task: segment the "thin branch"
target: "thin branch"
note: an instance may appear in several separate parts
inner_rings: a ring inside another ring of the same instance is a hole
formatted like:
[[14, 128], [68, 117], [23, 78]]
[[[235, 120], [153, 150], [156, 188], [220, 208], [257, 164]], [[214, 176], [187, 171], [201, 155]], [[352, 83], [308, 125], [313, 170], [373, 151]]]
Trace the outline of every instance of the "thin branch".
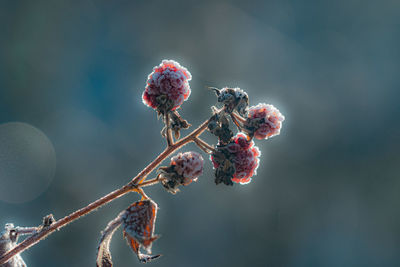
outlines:
[[200, 143], [196, 140], [195, 141], [196, 145], [203, 151], [207, 154], [211, 154], [212, 152], [208, 149], [205, 147]]
[[156, 178], [155, 178], [148, 180], [144, 182], [139, 185], [140, 187], [141, 188], [151, 186], [156, 184], [162, 181], [163, 180], [165, 179], [158, 177]]
[[241, 123], [244, 124], [246, 121], [247, 120], [235, 112], [232, 112], [231, 115], [237, 120]]
[[239, 131], [242, 131], [242, 127], [239, 122], [233, 114], [230, 114], [232, 120], [237, 127]]
[[147, 166], [135, 177], [126, 185], [112, 192], [101, 198], [78, 210], [53, 223], [47, 227], [43, 227], [40, 231], [30, 236], [0, 257], [0, 265], [5, 263], [15, 256], [36, 244], [55, 231], [60, 229], [70, 223], [86, 215], [104, 205], [120, 197], [133, 190], [142, 187], [138, 182], [140, 181], [144, 183], [144, 181], [148, 174], [152, 172], [159, 164], [175, 151], [190, 142], [193, 142], [195, 138], [199, 136], [206, 129], [210, 119], [205, 121], [196, 129], [188, 135], [165, 149], [158, 157]]
[[141, 187], [141, 186], [137, 188], [136, 191], [137, 192], [142, 196], [142, 200], [147, 199], [149, 199], [149, 196], [147, 195], [146, 194]]
[[170, 123], [169, 112], [165, 112], [164, 119], [166, 130], [166, 138], [168, 147], [172, 146], [173, 144], [173, 139], [171, 130], [170, 125]]
[[216, 150], [210, 145], [206, 142], [200, 138], [198, 137], [197, 136], [194, 140], [194, 141], [198, 147], [204, 151], [206, 153], [210, 154], [214, 151]]
[[28, 235], [36, 233], [38, 230], [38, 228], [36, 227], [16, 227], [15, 229], [18, 235]]

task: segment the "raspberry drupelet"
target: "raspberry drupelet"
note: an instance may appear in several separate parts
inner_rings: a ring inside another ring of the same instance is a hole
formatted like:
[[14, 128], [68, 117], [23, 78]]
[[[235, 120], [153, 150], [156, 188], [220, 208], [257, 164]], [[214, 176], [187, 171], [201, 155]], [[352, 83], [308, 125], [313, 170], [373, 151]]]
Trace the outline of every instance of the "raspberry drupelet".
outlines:
[[285, 118], [280, 112], [277, 108], [272, 105], [261, 103], [255, 106], [251, 106], [248, 110], [248, 114], [247, 119], [244, 126], [256, 138], [261, 140], [263, 139], [267, 139], [276, 135], [279, 135], [282, 124]]
[[166, 112], [177, 109], [189, 97], [191, 90], [188, 81], [190, 81], [192, 77], [188, 70], [175, 61], [171, 60], [163, 60], [159, 66], [154, 67], [153, 72], [149, 74], [146, 87], [142, 97], [144, 104], [154, 109], [163, 114]]
[[211, 159], [214, 167], [216, 170], [216, 182], [217, 184], [222, 182], [228, 185], [232, 185], [232, 182], [243, 184], [247, 184], [251, 181], [251, 177], [256, 174], [256, 170], [259, 165], [259, 159], [260, 153], [259, 149], [255, 146], [253, 141], [248, 139], [248, 137], [242, 133], [239, 133], [233, 137], [232, 142], [224, 146], [217, 146], [216, 152], [211, 155]]

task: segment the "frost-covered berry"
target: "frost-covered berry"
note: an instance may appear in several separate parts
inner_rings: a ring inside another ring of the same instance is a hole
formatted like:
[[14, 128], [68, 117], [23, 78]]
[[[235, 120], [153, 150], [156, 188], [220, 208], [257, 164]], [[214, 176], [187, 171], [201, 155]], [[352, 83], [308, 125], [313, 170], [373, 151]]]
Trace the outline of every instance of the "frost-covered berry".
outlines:
[[190, 72], [175, 61], [171, 60], [163, 60], [159, 66], [154, 67], [153, 72], [148, 77], [147, 84], [142, 97], [144, 104], [157, 110], [158, 112], [162, 113], [177, 109], [189, 97], [191, 90], [188, 81], [192, 79]]
[[245, 128], [258, 139], [267, 139], [276, 135], [280, 135], [280, 130], [282, 126], [282, 122], [284, 121], [285, 117], [281, 114], [279, 110], [272, 105], [262, 103], [255, 106], [251, 106], [248, 111], [248, 115], [245, 124]]
[[235, 137], [234, 135], [232, 142], [224, 146], [217, 146], [216, 151], [210, 156], [214, 167], [216, 170], [216, 182], [217, 184], [222, 182], [228, 185], [232, 185], [232, 182], [243, 184], [247, 184], [251, 181], [251, 177], [256, 174], [257, 167], [258, 169], [260, 152], [252, 140], [249, 140], [247, 136], [239, 132]]
[[180, 175], [184, 177], [185, 179], [184, 185], [191, 184], [192, 180], [196, 181], [198, 176], [202, 175], [203, 169], [203, 164], [204, 162], [202, 157], [199, 153], [191, 151], [190, 152], [180, 153], [177, 155], [171, 158], [171, 162], [170, 164], [175, 166], [175, 171]]
[[160, 167], [159, 170], [160, 173], [159, 176], [161, 179], [162, 184], [166, 190], [174, 194], [179, 191], [178, 187], [181, 185], [185, 186], [189, 185], [193, 181], [197, 181], [197, 178], [202, 174], [204, 161], [201, 155], [198, 153], [190, 151], [190, 152], [181, 153], [171, 158], [170, 166], [166, 167]]

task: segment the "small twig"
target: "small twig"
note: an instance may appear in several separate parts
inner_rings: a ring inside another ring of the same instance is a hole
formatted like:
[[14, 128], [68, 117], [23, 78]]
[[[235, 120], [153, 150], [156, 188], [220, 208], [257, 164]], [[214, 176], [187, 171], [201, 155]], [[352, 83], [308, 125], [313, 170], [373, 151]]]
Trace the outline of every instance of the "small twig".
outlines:
[[148, 180], [144, 182], [139, 185], [141, 188], [151, 186], [160, 182], [163, 180], [166, 180], [162, 178], [161, 178], [158, 176], [159, 177]]
[[169, 112], [165, 112], [164, 119], [166, 130], [166, 134], [167, 144], [169, 147], [173, 145], [173, 138], [170, 126], [170, 123]]
[[216, 150], [210, 145], [206, 142], [200, 138], [198, 137], [197, 136], [194, 140], [194, 141], [198, 147], [204, 151], [205, 153], [210, 154], [214, 151]]
[[135, 190], [142, 196], [142, 200], [149, 199], [149, 198], [142, 188], [139, 187]]
[[207, 154], [211, 154], [212, 152], [201, 144], [201, 143], [198, 142], [198, 140], [195, 140], [196, 145], [203, 151]]
[[36, 227], [16, 227], [15, 229], [18, 235], [28, 235], [36, 233], [38, 230], [38, 228]]
[[237, 127], [239, 131], [242, 131], [242, 127], [239, 122], [233, 114], [231, 113], [230, 115], [232, 120]]
[[235, 112], [232, 112], [231, 115], [237, 120], [241, 123], [244, 124], [246, 121], [247, 120]]

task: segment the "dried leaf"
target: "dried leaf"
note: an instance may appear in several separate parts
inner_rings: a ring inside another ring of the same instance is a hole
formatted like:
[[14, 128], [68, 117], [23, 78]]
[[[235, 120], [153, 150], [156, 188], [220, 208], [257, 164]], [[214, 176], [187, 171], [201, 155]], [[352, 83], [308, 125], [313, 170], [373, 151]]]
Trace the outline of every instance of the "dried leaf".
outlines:
[[140, 262], [146, 263], [152, 260], [161, 256], [162, 255], [148, 255], [140, 253], [140, 248], [143, 247], [149, 253], [151, 253], [151, 248], [152, 242], [158, 238], [154, 233], [155, 223], [157, 211], [157, 207], [156, 203], [148, 199], [144, 200], [133, 203], [130, 207], [128, 207], [122, 215], [122, 222], [124, 230], [123, 234], [132, 250], [136, 253]]
[[140, 251], [140, 244], [133, 238], [126, 234], [125, 230], [124, 232], [124, 236], [132, 250], [136, 253], [138, 258], [141, 263], [147, 263], [161, 256], [161, 254], [156, 255], [152, 255], [142, 254]]
[[112, 259], [109, 247], [112, 236], [117, 229], [121, 225], [122, 221], [121, 217], [125, 211], [120, 213], [118, 217], [113, 220], [109, 222], [107, 226], [102, 233], [102, 235], [98, 249], [96, 262], [97, 266], [98, 267], [111, 267], [113, 266]]

